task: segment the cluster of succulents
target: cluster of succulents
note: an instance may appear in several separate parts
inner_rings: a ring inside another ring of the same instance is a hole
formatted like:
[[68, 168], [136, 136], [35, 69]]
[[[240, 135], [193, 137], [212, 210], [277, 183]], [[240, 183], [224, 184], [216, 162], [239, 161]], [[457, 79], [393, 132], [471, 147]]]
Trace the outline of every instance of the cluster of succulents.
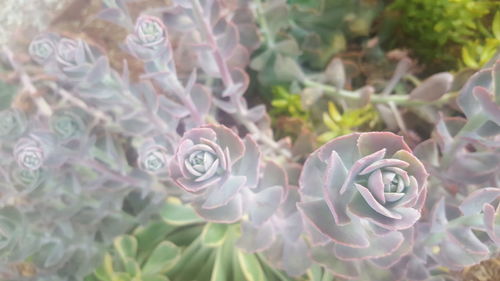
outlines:
[[[289, 28], [296, 38], [323, 21], [326, 15], [308, 23], [306, 18], [287, 21], [289, 15], [304, 15], [306, 5], [290, 6], [283, 0], [251, 1], [175, 0], [165, 8], [149, 10], [133, 19], [125, 0], [106, 0], [97, 18], [122, 26], [129, 34], [123, 39], [122, 50], [143, 69], [129, 68], [126, 61], [118, 72], [105, 50], [84, 39], [48, 32], [35, 36], [28, 48], [33, 64], [23, 63], [4, 47], [5, 64], [21, 89], [0, 112], [0, 280], [142, 280], [147, 281], [186, 280], [449, 280], [457, 271], [499, 254], [500, 239], [500, 62], [494, 61], [466, 81], [450, 73], [438, 73], [421, 82], [413, 76], [412, 62], [406, 55], [397, 55], [392, 76], [361, 79], [368, 84], [359, 87], [360, 73], [349, 72], [349, 61], [330, 55], [326, 64], [319, 56], [312, 67], [303, 59], [327, 50], [309, 50], [302, 59], [294, 57], [308, 46], [299, 46], [295, 37], [282, 36]], [[282, 98], [313, 120], [317, 111], [329, 103], [329, 114], [318, 115], [332, 131], [324, 133], [319, 149], [315, 138], [300, 137], [276, 139], [266, 106], [250, 98], [254, 88], [262, 89], [281, 82]], [[360, 12], [367, 3], [357, 2], [348, 8], [363, 14], [358, 20], [352, 13], [341, 19], [354, 36], [367, 36], [373, 14]], [[417, 135], [418, 128], [410, 122], [414, 115], [436, 125], [426, 141]], [[353, 132], [372, 118], [383, 124], [386, 132]], [[328, 14], [338, 6], [331, 2], [320, 10]], [[364, 50], [366, 57], [380, 48], [371, 46]], [[340, 121], [353, 112], [356, 122]], [[300, 99], [289, 98], [288, 91], [300, 94]], [[249, 69], [259, 72], [255, 80], [250, 78]], [[321, 40], [315, 32], [307, 40]]]

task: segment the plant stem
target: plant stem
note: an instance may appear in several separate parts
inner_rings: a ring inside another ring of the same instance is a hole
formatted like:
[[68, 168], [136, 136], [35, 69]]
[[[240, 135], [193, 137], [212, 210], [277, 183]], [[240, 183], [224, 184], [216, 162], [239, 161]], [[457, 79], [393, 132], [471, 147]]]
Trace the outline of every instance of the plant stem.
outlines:
[[[120, 173], [111, 169], [110, 169], [101, 163], [97, 161], [89, 159], [88, 160], [84, 160], [84, 163], [91, 167], [97, 171], [107, 175], [113, 179], [117, 181], [124, 182], [122, 183], [133, 185], [139, 185], [141, 182], [136, 179]], [[74, 159], [77, 160], [79, 159]]]
[[[449, 92], [438, 99], [434, 101], [427, 101], [410, 99], [410, 97], [406, 95], [390, 95], [384, 96], [377, 94], [371, 95], [370, 100], [371, 102], [376, 104], [392, 102], [397, 105], [408, 106], [435, 105], [441, 105], [446, 103], [458, 96], [458, 92]], [[306, 79], [301, 82], [306, 86], [311, 87], [318, 88], [324, 91], [328, 96], [339, 98], [343, 98], [356, 101], [361, 99], [361, 96], [355, 91], [349, 91], [341, 89], [338, 89], [332, 86], [313, 81], [309, 79]]]
[[262, 0], [257, 0], [253, 3], [255, 3], [255, 12], [256, 18], [261, 28], [259, 29], [261, 30], [263, 34], [265, 39], [265, 43], [268, 45], [269, 49], [274, 49], [275, 45], [275, 39], [271, 33], [269, 27], [262, 4]]
[[30, 77], [26, 72], [15, 60], [13, 54], [9, 48], [3, 45], [3, 51], [12, 67], [19, 75], [22, 84], [24, 89], [30, 96], [33, 100], [41, 114], [48, 116], [52, 116], [53, 112], [50, 106], [44, 98], [38, 94], [38, 91], [33, 84]]
[[[193, 7], [196, 22], [203, 37], [212, 50], [216, 64], [219, 70], [220, 75], [225, 87], [228, 88], [234, 86], [234, 81], [229, 71], [229, 67], [223, 57], [218, 47], [214, 36], [209, 25], [203, 17], [203, 11], [198, 1], [194, 0], [191, 0]], [[266, 135], [262, 134], [259, 128], [251, 121], [247, 117], [247, 111], [242, 104], [241, 99], [242, 98], [234, 94], [229, 98], [236, 108], [236, 112], [234, 116], [241, 124], [245, 126], [250, 133], [254, 136], [256, 140], [261, 142], [288, 158], [292, 157], [290, 151], [283, 148], [274, 140]]]
[[52, 86], [53, 90], [58, 93], [66, 100], [70, 103], [82, 109], [98, 120], [102, 120], [106, 125], [110, 125], [115, 122], [113, 122], [112, 118], [107, 115], [101, 111], [95, 108], [88, 106], [86, 103], [62, 88], [56, 89], [56, 86]]

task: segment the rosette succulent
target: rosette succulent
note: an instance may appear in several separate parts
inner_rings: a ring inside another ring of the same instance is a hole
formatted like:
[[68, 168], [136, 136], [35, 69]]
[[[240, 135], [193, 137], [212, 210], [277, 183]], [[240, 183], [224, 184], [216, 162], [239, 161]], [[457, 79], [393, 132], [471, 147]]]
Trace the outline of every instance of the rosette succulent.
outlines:
[[141, 169], [146, 172], [164, 178], [168, 177], [168, 163], [172, 155], [170, 143], [163, 141], [148, 140], [138, 149], [138, 164]]
[[43, 181], [44, 172], [43, 169], [39, 169], [33, 170], [22, 168], [17, 165], [12, 165], [10, 172], [10, 179], [14, 188], [19, 192], [29, 192], [35, 189], [40, 186]]
[[10, 139], [14, 139], [20, 136], [26, 129], [27, 125], [26, 118], [23, 112], [16, 109], [7, 109], [0, 112], [0, 138]]
[[164, 148], [160, 147], [153, 147], [149, 149], [145, 153], [140, 159], [140, 161], [139, 161], [142, 166], [144, 170], [152, 173], [156, 173], [166, 166], [167, 158], [166, 152], [165, 152]]
[[16, 144], [14, 151], [14, 156], [18, 163], [19, 167], [30, 170], [35, 170], [39, 169], [42, 165], [44, 161], [45, 155], [44, 151], [38, 142], [32, 139], [28, 138], [21, 138]]
[[63, 141], [67, 141], [75, 139], [80, 137], [84, 133], [85, 127], [84, 120], [80, 117], [78, 113], [78, 109], [71, 109], [58, 112], [51, 117], [50, 124], [51, 130]]
[[[381, 267], [388, 267], [398, 261], [401, 255], [409, 251], [413, 238], [413, 226], [421, 216], [420, 212], [425, 199], [428, 174], [420, 162], [412, 153], [401, 137], [387, 132], [375, 132], [371, 133], [357, 133], [338, 138], [328, 143], [310, 155], [305, 163], [300, 179], [300, 188], [302, 199], [298, 205], [305, 219], [307, 228], [314, 245], [323, 247], [312, 247], [312, 258], [326, 266], [335, 274], [342, 277], [357, 278], [360, 273], [357, 261], [369, 260]], [[330, 260], [333, 256], [337, 257], [336, 261]]]
[[247, 137], [242, 141], [235, 133], [226, 127], [219, 125], [209, 125], [204, 127], [193, 129], [185, 133], [170, 164], [170, 171], [172, 179], [184, 190], [195, 195], [192, 199], [194, 208], [199, 215], [209, 220], [224, 222], [233, 222], [241, 218], [243, 211], [242, 197], [239, 193], [242, 187], [256, 187], [258, 180], [259, 151], [256, 144], [251, 138]]
[[33, 60], [42, 65], [48, 62], [52, 58], [53, 58], [56, 52], [56, 47], [53, 39], [54, 35], [49, 33], [45, 34], [41, 34], [35, 37], [32, 41], [29, 46], [29, 52]]
[[169, 45], [165, 26], [159, 18], [144, 15], [139, 17], [135, 26], [135, 32], [131, 34], [127, 37], [127, 43], [130, 51], [139, 58], [145, 60], [149, 60], [154, 58], [159, 55], [159, 54], [168, 50], [167, 46]]
[[91, 48], [85, 41], [78, 39], [63, 38], [57, 43], [56, 54], [56, 58], [59, 69], [66, 76], [65, 78], [71, 79], [78, 81], [82, 79], [90, 72], [93, 67], [93, 63], [95, 62], [96, 56]]

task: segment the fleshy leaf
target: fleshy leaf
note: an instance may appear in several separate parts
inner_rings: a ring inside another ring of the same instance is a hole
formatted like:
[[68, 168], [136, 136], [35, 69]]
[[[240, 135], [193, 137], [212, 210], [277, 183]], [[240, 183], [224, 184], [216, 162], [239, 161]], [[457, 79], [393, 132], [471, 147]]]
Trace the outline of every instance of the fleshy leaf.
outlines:
[[360, 248], [364, 248], [369, 246], [369, 242], [364, 229], [359, 224], [348, 224], [343, 226], [337, 225], [333, 222], [335, 221], [327, 205], [322, 201], [311, 201], [313, 202], [302, 203], [298, 203], [298, 206], [308, 220], [323, 234], [329, 237], [334, 241], [351, 247]]
[[173, 267], [176, 264], [180, 257], [180, 249], [175, 245], [169, 241], [163, 241], [155, 248], [147, 260], [142, 268], [143, 274], [155, 274], [162, 273]]
[[438, 73], [431, 76], [422, 82], [419, 86], [412, 90], [410, 94], [410, 98], [413, 99], [427, 101], [434, 101], [438, 99], [442, 96], [449, 91], [453, 81], [453, 75], [448, 72], [441, 72], [443, 73]]

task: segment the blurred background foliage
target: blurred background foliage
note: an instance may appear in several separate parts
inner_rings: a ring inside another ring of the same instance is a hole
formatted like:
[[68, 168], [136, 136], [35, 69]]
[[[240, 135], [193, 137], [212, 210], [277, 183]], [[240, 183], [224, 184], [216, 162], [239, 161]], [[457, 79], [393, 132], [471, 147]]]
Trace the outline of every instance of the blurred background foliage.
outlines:
[[[313, 108], [309, 108], [304, 100], [322, 94], [307, 92], [299, 92], [294, 84], [294, 74], [289, 77], [277, 76], [275, 68], [294, 68], [287, 64], [287, 57], [297, 61], [303, 72], [310, 74], [326, 70], [333, 59], [338, 58], [342, 63], [343, 81], [329, 81], [329, 77], [324, 77], [325, 83], [350, 90], [358, 89], [366, 85], [373, 85], [376, 91], [382, 90], [396, 68], [396, 62], [403, 57], [410, 57], [414, 64], [412, 71], [416, 76], [405, 77], [410, 88], [420, 83], [417, 77], [425, 77], [441, 71], [450, 71], [457, 74], [456, 87], [475, 70], [479, 69], [494, 58], [500, 46], [500, 1], [472, 0], [288, 0], [286, 5], [276, 5], [277, 1], [262, 1], [264, 15], [257, 19], [263, 34], [263, 43], [253, 56], [251, 67], [258, 82], [256, 86], [271, 109], [274, 127], [278, 136], [290, 136], [294, 139], [305, 131], [321, 131], [316, 137], [318, 145], [336, 136], [346, 134], [355, 129], [359, 131], [373, 130], [382, 126], [377, 110], [342, 104], [335, 105], [340, 113], [333, 124], [327, 117], [331, 114], [328, 100]], [[404, 82], [396, 85], [396, 92], [405, 93], [409, 91]], [[332, 77], [339, 78], [339, 71], [333, 70]], [[265, 6], [270, 2], [276, 3], [272, 9]], [[418, 117], [429, 113], [415, 112]], [[368, 124], [362, 120], [369, 120]]]
[[409, 48], [412, 52], [422, 63], [433, 64], [436, 71], [451, 69], [464, 66], [478, 68], [492, 58], [499, 45], [498, 36], [499, 21], [498, 10], [500, 6], [500, 1], [479, 0], [397, 0], [387, 6], [384, 15], [384, 23], [386, 30], [382, 29], [382, 36], [389, 47], [402, 47]]

